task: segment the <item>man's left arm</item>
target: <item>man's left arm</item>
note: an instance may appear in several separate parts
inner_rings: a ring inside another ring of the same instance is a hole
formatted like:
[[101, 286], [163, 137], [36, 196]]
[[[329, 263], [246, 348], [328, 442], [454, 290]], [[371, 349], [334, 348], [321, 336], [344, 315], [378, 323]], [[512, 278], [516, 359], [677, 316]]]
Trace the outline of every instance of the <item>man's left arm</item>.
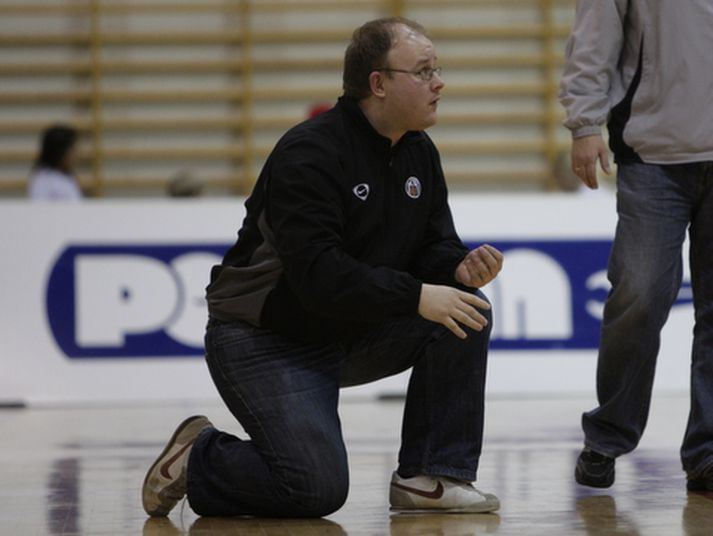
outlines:
[[488, 244], [484, 244], [469, 252], [463, 260], [458, 265], [455, 272], [455, 278], [458, 283], [464, 286], [472, 288], [479, 288], [485, 285], [494, 279], [498, 274], [502, 268], [503, 258], [503, 254], [494, 247]]

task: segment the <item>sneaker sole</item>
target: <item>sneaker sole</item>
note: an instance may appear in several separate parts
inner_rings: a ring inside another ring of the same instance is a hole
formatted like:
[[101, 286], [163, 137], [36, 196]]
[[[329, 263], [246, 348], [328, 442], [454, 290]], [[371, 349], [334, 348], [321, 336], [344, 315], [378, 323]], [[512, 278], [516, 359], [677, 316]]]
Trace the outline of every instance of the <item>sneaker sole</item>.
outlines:
[[613, 470], [610, 474], [608, 474], [603, 477], [593, 477], [586, 475], [577, 467], [575, 471], [575, 480], [578, 484], [596, 488], [608, 488], [612, 486], [615, 480], [615, 474]]
[[406, 513], [489, 513], [499, 510], [500, 506], [499, 500], [491, 494], [487, 494], [485, 502], [467, 507], [454, 508], [440, 508], [434, 507], [430, 508], [424, 507], [407, 507], [391, 506], [390, 510], [395, 512]]
[[198, 420], [204, 419], [209, 423], [208, 419], [203, 416], [193, 416], [183, 421], [176, 429], [163, 450], [150, 467], [147, 472], [142, 487], [142, 501], [143, 507], [147, 514], [151, 516], [164, 516], [168, 514], [175, 504], [168, 507], [164, 506], [161, 502], [161, 498], [158, 497], [159, 505], [153, 508], [146, 503], [150, 501], [146, 496], [149, 481], [158, 465], [162, 462], [164, 458], [175, 444], [178, 437], [185, 429]]
[[498, 510], [500, 506], [488, 506], [484, 505], [483, 507], [455, 508], [446, 508], [442, 509], [432, 508], [406, 508], [390, 507], [390, 511], [401, 513], [426, 514], [459, 514], [470, 513], [475, 514], [488, 513], [492, 513]]

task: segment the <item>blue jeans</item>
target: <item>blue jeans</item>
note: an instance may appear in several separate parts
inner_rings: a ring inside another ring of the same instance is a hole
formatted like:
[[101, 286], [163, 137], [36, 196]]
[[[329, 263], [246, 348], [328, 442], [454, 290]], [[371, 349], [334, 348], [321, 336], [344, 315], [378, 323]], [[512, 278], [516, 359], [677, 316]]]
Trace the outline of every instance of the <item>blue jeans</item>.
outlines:
[[480, 333], [467, 329], [469, 337], [463, 341], [441, 326], [417, 317], [400, 319], [377, 326], [356, 339], [320, 344], [299, 343], [242, 322], [226, 323], [210, 319], [206, 334], [206, 356], [211, 376], [225, 403], [250, 437], [245, 440], [209, 427], [195, 441], [188, 463], [188, 498], [191, 508], [200, 515], [219, 516], [250, 515], [277, 517], [321, 517], [339, 509], [346, 499], [349, 483], [347, 457], [337, 408], [340, 387], [366, 383], [412, 368], [404, 412], [398, 471], [407, 476], [422, 474], [440, 475], [475, 481], [482, 442], [484, 395], [489, 328]]
[[601, 453], [614, 457], [633, 450], [639, 442], [647, 421], [661, 330], [679, 291], [682, 278], [682, 246], [687, 228], [690, 236], [690, 262], [695, 313], [695, 322], [691, 370], [691, 406], [688, 424], [681, 450], [682, 468], [692, 476], [713, 462], [713, 162], [673, 165], [625, 164], [619, 166], [617, 200], [618, 222], [607, 273], [612, 287], [605, 306], [597, 371], [597, 390], [599, 407], [583, 415], [585, 445]]

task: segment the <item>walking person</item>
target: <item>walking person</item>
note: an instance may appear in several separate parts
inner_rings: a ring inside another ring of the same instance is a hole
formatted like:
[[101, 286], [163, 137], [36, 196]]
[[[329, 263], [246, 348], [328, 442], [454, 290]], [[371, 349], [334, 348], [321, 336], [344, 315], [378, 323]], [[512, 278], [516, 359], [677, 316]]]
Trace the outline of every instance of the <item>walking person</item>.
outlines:
[[618, 221], [607, 274], [612, 285], [604, 310], [597, 373], [598, 407], [583, 414], [584, 448], [577, 461], [575, 476], [578, 483], [595, 487], [610, 487], [615, 479], [615, 458], [636, 448], [646, 425], [662, 327], [677, 296], [682, 278], [682, 245], [688, 229], [695, 322], [691, 362], [691, 408], [680, 454], [689, 490], [713, 490], [713, 253], [713, 75], [713, 31], [713, 6], [704, 1], [668, 2], [661, 0], [577, 0], [575, 26], [569, 39], [560, 97], [568, 115], [565, 124], [572, 132], [572, 169], [589, 188], [597, 188], [596, 163], [609, 173], [608, 152], [601, 133], [605, 123], [609, 130], [609, 144], [617, 164], [617, 201]]

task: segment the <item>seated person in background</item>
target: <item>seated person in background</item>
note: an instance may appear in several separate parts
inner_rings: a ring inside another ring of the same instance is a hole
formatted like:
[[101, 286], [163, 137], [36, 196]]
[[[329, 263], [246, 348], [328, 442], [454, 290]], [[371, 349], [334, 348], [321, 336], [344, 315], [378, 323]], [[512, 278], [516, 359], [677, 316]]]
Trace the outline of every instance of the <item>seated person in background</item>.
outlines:
[[59, 200], [76, 201], [83, 197], [74, 173], [78, 135], [73, 128], [62, 125], [55, 125], [46, 129], [42, 135], [40, 153], [30, 175], [28, 187], [28, 197], [33, 200]]
[[182, 170], [177, 173], [175, 177], [170, 180], [167, 185], [167, 193], [169, 197], [178, 198], [183, 198], [198, 197], [202, 195], [205, 186], [205, 182], [194, 176], [192, 172], [188, 170]]
[[349, 486], [347, 456], [338, 413], [339, 387], [368, 383], [412, 368], [404, 414], [398, 467], [391, 477], [390, 502], [393, 509], [468, 512], [490, 512], [500, 508], [497, 497], [474, 488], [482, 443], [486, 366], [490, 329], [489, 303], [477, 288], [494, 279], [502, 267], [502, 254], [488, 244], [469, 251], [455, 232], [438, 151], [423, 130], [436, 122], [438, 100], [443, 86], [433, 45], [420, 25], [399, 17], [370, 21], [355, 31], [345, 56], [343, 94], [335, 107], [291, 129], [274, 148], [246, 205], [247, 213], [235, 244], [213, 270], [207, 292], [210, 317], [206, 334], [206, 357], [211, 376], [228, 408], [250, 436], [247, 440], [216, 429], [203, 415], [184, 420], [148, 472], [143, 485], [143, 506], [150, 516], [165, 516], [186, 493], [193, 511], [206, 516], [321, 517], [338, 510], [345, 502]]

